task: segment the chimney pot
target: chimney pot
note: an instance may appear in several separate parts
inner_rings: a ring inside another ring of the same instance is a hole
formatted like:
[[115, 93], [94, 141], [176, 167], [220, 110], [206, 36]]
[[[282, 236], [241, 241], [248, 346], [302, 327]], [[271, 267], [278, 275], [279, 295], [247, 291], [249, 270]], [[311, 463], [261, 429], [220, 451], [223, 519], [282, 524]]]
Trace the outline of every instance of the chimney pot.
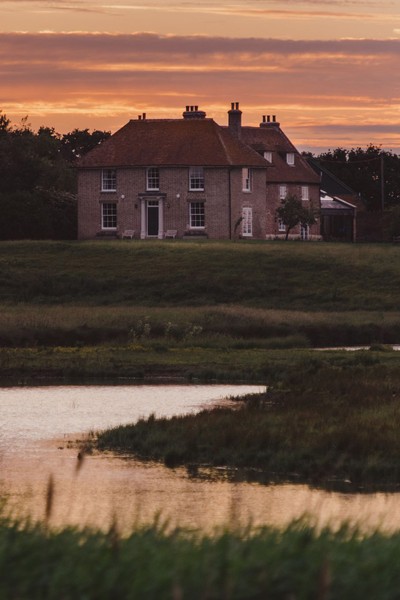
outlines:
[[234, 110], [234, 106], [235, 106], [234, 102], [231, 102], [231, 110]]
[[143, 113], [142, 118], [144, 120], [146, 120], [146, 113]]
[[274, 124], [276, 121], [276, 115], [272, 115], [274, 116], [272, 117]]
[[203, 111], [199, 110], [199, 106], [197, 105], [187, 105], [186, 107], [186, 111], [184, 111], [182, 115], [184, 119], [205, 119], [207, 114]]

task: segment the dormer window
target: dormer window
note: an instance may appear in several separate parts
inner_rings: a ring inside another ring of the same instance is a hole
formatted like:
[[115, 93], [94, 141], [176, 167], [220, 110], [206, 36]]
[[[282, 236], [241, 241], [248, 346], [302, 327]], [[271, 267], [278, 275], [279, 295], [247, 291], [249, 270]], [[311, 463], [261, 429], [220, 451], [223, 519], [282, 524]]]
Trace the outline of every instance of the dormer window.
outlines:
[[115, 192], [116, 190], [116, 170], [114, 169], [103, 169], [102, 172], [102, 188], [101, 186], [102, 191], [111, 192]]
[[268, 151], [267, 151], [265, 152], [264, 153], [264, 159], [270, 163], [272, 163], [272, 152]]
[[287, 153], [286, 156], [286, 161], [288, 165], [293, 166], [295, 165], [295, 154], [293, 153]]
[[204, 191], [204, 167], [190, 167], [189, 172], [189, 191]]

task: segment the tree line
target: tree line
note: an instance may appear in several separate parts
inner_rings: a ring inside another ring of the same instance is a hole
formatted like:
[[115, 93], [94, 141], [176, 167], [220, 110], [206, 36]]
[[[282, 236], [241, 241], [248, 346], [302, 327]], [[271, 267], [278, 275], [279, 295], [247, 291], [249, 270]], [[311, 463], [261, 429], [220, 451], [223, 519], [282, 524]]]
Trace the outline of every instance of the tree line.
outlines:
[[77, 231], [77, 177], [74, 165], [78, 158], [110, 136], [110, 132], [82, 130], [76, 129], [69, 133], [61, 135], [52, 128], [41, 126], [37, 132], [33, 131], [26, 118], [17, 125], [12, 125], [10, 120], [0, 110], [0, 239], [6, 240], [17, 239], [76, 239]]
[[351, 188], [354, 192], [358, 193], [366, 209], [371, 211], [394, 208], [400, 205], [400, 156], [390, 151], [384, 150], [379, 146], [370, 144], [364, 149], [360, 147], [347, 149], [341, 147], [316, 155], [304, 152], [304, 156], [313, 158], [322, 166]]

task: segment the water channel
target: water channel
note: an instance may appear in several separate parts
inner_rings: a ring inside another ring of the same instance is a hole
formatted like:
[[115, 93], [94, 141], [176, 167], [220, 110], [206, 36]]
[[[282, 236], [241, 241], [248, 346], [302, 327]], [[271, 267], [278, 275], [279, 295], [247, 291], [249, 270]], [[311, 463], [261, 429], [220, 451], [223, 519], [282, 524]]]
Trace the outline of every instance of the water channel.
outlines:
[[116, 386], [73, 386], [0, 388], [0, 495], [6, 499], [6, 510], [16, 516], [42, 519], [44, 515], [46, 491], [50, 476], [54, 483], [54, 497], [51, 524], [56, 527], [68, 525], [85, 526], [107, 529], [115, 521], [121, 531], [127, 531], [136, 523], [152, 522], [157, 515], [170, 524], [209, 531], [228, 524], [243, 524], [285, 526], [294, 519], [307, 515], [316, 526], [328, 525], [335, 527], [346, 521], [368, 532], [377, 528], [389, 531], [400, 529], [400, 493], [355, 494], [330, 492], [295, 484], [264, 485], [249, 483], [231, 483], [221, 478], [206, 480], [191, 477], [185, 468], [171, 469], [152, 463], [143, 463], [130, 458], [104, 454], [94, 454], [86, 457], [78, 470], [76, 441], [92, 431], [120, 424], [134, 422], [139, 418], [153, 413], [160, 417], [189, 413], [224, 402], [226, 397], [261, 390], [258, 386], [213, 385], [120, 385]]

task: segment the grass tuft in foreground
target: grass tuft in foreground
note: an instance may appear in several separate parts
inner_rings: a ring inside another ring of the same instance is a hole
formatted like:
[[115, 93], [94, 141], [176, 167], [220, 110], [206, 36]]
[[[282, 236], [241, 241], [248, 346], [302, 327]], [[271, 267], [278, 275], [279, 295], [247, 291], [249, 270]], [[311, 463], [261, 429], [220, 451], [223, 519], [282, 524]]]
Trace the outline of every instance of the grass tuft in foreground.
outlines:
[[378, 600], [397, 598], [400, 587], [400, 534], [388, 535], [376, 533], [365, 538], [345, 527], [336, 533], [326, 530], [319, 532], [301, 521], [280, 532], [269, 528], [222, 531], [209, 535], [177, 530], [169, 532], [159, 523], [137, 528], [126, 538], [120, 537], [113, 526], [108, 534], [95, 531], [67, 529], [55, 532], [39, 525], [22, 524], [3, 519], [0, 525], [0, 597], [9, 600], [102, 600], [117, 599], [176, 600], [182, 599], [199, 600], [265, 600], [308, 599], [353, 600]]

